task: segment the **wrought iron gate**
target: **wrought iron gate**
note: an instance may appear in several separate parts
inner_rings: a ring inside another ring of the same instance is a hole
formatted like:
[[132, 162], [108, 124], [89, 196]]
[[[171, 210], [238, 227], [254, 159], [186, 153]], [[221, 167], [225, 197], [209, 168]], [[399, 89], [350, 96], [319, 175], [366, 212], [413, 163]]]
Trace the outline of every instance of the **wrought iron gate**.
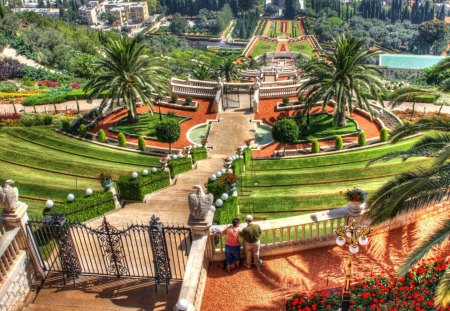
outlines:
[[181, 226], [163, 226], [157, 217], [153, 216], [148, 225], [133, 224], [121, 230], [114, 227], [104, 218], [102, 223], [98, 228], [94, 229], [82, 223], [74, 222], [68, 222], [63, 216], [53, 216], [38, 220], [29, 220], [27, 226], [29, 235], [32, 237], [37, 250], [42, 268], [47, 273], [51, 271], [63, 273], [64, 279], [69, 278], [75, 279], [81, 275], [97, 275], [121, 277], [155, 278], [156, 283], [168, 285], [171, 279], [183, 279], [192, 241], [191, 228]]
[[223, 107], [224, 109], [231, 108], [240, 108], [241, 106], [241, 100], [247, 101], [250, 100], [251, 94], [252, 93], [251, 88], [245, 85], [239, 86], [241, 85], [225, 85], [223, 91]]

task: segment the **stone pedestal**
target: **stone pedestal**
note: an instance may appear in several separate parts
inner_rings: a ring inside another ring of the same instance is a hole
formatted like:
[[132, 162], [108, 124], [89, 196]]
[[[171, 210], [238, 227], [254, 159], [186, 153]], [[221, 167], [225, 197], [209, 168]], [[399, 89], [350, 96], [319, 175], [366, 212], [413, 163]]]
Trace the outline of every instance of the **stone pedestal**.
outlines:
[[366, 203], [360, 202], [355, 202], [349, 201], [347, 205], [347, 207], [348, 211], [351, 216], [359, 216], [364, 213], [366, 205]]
[[212, 211], [208, 212], [205, 219], [203, 220], [196, 219], [191, 215], [190, 215], [188, 220], [188, 224], [192, 229], [192, 235], [199, 235], [203, 236], [205, 235], [209, 235], [209, 231], [213, 221], [214, 215], [215, 214], [211, 212]]

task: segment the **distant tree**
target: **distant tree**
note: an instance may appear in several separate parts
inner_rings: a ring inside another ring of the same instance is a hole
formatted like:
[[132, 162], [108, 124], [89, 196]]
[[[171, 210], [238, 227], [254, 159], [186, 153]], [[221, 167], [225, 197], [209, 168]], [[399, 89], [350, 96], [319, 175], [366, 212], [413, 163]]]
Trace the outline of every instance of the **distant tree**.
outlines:
[[275, 123], [272, 129], [272, 136], [275, 141], [281, 143], [283, 146], [283, 151], [285, 155], [286, 149], [286, 144], [294, 143], [298, 140], [299, 136], [299, 130], [298, 126], [294, 120], [290, 118], [285, 118], [280, 120]]
[[169, 153], [171, 153], [171, 145], [175, 142], [180, 138], [181, 132], [180, 126], [177, 120], [169, 118], [170, 119], [167, 119], [157, 123], [155, 130], [156, 130], [156, 137], [157, 137], [159, 141], [164, 142], [169, 144]]
[[247, 11], [258, 8], [259, 2], [258, 0], [245, 0], [243, 1], [238, 1], [238, 6], [241, 11]]
[[441, 54], [444, 49], [445, 49], [447, 45], [448, 31], [448, 27], [446, 23], [440, 20], [434, 20], [428, 21], [423, 23], [419, 25], [419, 40], [427, 43], [428, 47], [432, 49], [434, 54]]
[[195, 79], [202, 80], [211, 80], [213, 77], [213, 71], [211, 67], [207, 64], [203, 62], [199, 62], [194, 68], [192, 72], [193, 75]]
[[170, 25], [170, 30], [173, 34], [178, 35], [180, 35], [186, 32], [187, 32], [188, 26], [188, 21], [182, 17], [179, 13], [176, 13], [173, 18]]

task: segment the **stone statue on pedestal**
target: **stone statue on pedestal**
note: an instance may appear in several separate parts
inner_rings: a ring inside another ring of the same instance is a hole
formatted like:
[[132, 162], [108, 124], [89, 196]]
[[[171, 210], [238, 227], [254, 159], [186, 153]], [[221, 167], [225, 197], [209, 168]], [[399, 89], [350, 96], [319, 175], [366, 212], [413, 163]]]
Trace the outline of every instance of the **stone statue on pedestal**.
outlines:
[[11, 180], [6, 180], [3, 189], [0, 185], [0, 205], [3, 207], [5, 212], [14, 212], [20, 205], [18, 188], [12, 186], [15, 182]]
[[213, 194], [207, 194], [203, 191], [202, 186], [196, 185], [192, 188], [197, 189], [197, 193], [190, 193], [188, 196], [188, 201], [189, 205], [190, 213], [192, 217], [198, 220], [204, 220], [211, 208], [213, 201]]

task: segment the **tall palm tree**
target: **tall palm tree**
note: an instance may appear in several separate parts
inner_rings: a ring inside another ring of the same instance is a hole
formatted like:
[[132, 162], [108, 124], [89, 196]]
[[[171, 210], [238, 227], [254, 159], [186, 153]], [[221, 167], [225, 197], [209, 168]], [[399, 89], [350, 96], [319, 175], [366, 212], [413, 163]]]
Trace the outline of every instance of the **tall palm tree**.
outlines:
[[381, 94], [384, 93], [384, 83], [381, 71], [374, 65], [369, 64], [370, 59], [376, 56], [377, 52], [371, 51], [364, 47], [365, 39], [357, 39], [343, 35], [331, 42], [331, 50], [334, 52], [324, 52], [322, 58], [314, 58], [303, 65], [304, 77], [308, 79], [298, 87], [299, 95], [303, 95], [307, 98], [312, 97], [323, 100], [323, 109], [331, 100], [335, 100], [336, 104], [334, 108], [334, 122], [335, 126], [342, 127], [346, 125], [345, 110], [353, 111], [354, 102], [358, 106], [367, 110], [372, 114], [372, 110], [369, 104], [369, 97], [382, 104]]
[[[404, 173], [389, 181], [372, 196], [368, 203], [369, 208], [368, 217], [374, 225], [393, 218], [405, 212], [422, 208], [428, 205], [437, 203], [450, 196], [450, 165], [449, 161], [450, 153], [450, 120], [441, 118], [423, 119], [416, 123], [407, 123], [392, 132], [392, 139], [394, 143], [406, 136], [423, 131], [434, 131], [434, 134], [425, 136], [421, 139], [407, 151], [392, 153], [372, 161], [368, 164], [399, 158], [405, 160], [411, 157], [429, 157], [434, 159], [433, 165], [429, 168], [419, 168], [411, 172]], [[450, 219], [447, 219], [439, 228], [404, 261], [400, 268], [401, 275], [407, 274], [408, 269], [422, 258], [436, 245], [440, 244], [450, 238]], [[435, 302], [440, 306], [444, 306], [450, 303], [450, 269], [448, 269], [438, 285]]]
[[199, 62], [194, 68], [192, 72], [194, 77], [199, 80], [211, 80], [213, 77], [213, 72], [212, 67], [203, 62]]
[[219, 65], [218, 70], [219, 75], [223, 78], [228, 82], [230, 82], [238, 79], [240, 74], [238, 66], [231, 58], [229, 58], [225, 60]]
[[168, 89], [167, 78], [168, 70], [159, 65], [161, 60], [154, 57], [150, 57], [143, 45], [139, 45], [134, 38], [131, 40], [126, 37], [121, 37], [115, 40], [110, 40], [108, 46], [104, 49], [105, 57], [94, 64], [94, 68], [98, 75], [89, 81], [84, 88], [84, 92], [90, 92], [89, 101], [103, 96], [99, 111], [103, 111], [105, 107], [110, 110], [115, 108], [124, 104], [128, 109], [128, 122], [139, 122], [136, 110], [136, 103], [141, 102], [146, 105], [150, 106], [153, 114], [152, 97], [152, 93], [162, 94], [166, 94]]

